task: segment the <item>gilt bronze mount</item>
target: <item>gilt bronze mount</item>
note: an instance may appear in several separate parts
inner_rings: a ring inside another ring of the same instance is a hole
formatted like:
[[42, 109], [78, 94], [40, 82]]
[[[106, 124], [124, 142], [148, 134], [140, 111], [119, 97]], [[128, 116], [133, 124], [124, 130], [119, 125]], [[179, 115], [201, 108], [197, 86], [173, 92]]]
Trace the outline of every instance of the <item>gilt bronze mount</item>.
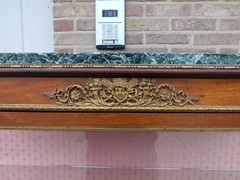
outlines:
[[154, 79], [150, 79], [142, 78], [144, 79], [130, 78], [116, 78], [110, 79], [102, 78], [94, 78], [86, 82], [85, 86], [75, 84], [68, 86], [65, 90], [57, 88], [53, 92], [44, 93], [51, 99], [55, 99], [57, 102], [57, 104], [71, 106], [84, 106], [115, 107], [155, 107], [178, 106], [183, 106], [188, 104], [192, 104], [198, 100], [197, 98], [188, 96], [185, 92], [181, 91], [176, 91], [175, 87], [169, 84], [164, 84], [156, 85]]

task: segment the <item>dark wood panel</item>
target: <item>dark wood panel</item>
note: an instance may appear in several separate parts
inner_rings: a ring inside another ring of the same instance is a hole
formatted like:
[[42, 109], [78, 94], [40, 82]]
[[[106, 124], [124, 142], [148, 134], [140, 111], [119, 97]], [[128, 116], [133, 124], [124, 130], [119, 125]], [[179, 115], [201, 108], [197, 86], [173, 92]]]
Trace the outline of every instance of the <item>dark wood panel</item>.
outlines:
[[[84, 87], [86, 82], [89, 78], [0, 78], [0, 87], [1, 91], [0, 96], [0, 104], [55, 104], [55, 101], [49, 99], [43, 94], [46, 92], [51, 92], [56, 88], [60, 88], [64, 89], [71, 85], [76, 84], [80, 84]], [[177, 91], [183, 91], [190, 96], [198, 98], [199, 102], [195, 103], [195, 105], [220, 106], [240, 106], [240, 83], [238, 79], [179, 79], [157, 78], [156, 81], [156, 85], [162, 84], [164, 83], [173, 85]]]
[[42, 112], [0, 112], [0, 127], [53, 127], [62, 127], [63, 129], [69, 127], [80, 127], [103, 128], [122, 128], [126, 127], [139, 128], [165, 128], [163, 127], [172, 128], [222, 128], [226, 127], [233, 128], [240, 128], [240, 113], [175, 113], [71, 113], [67, 112], [63, 113], [59, 112], [58, 113]]
[[55, 100], [50, 100], [43, 93], [50, 92], [57, 88], [64, 89], [71, 85], [76, 84], [85, 85], [89, 78], [113, 78], [117, 77], [138, 78], [152, 78], [156, 80], [156, 85], [163, 84], [169, 84], [175, 87], [177, 91], [182, 91], [188, 94], [189, 96], [198, 98], [200, 100], [192, 105], [187, 105], [193, 107], [207, 107], [205, 106], [238, 108], [233, 112], [224, 111], [219, 112], [215, 111], [194, 113], [189, 110], [169, 113], [165, 111], [157, 113], [133, 112], [124, 113], [119, 111], [112, 111], [107, 113], [99, 112], [70, 112], [66, 110], [58, 112], [54, 110], [51, 112], [24, 111], [24, 108], [18, 111], [12, 110], [0, 110], [0, 128], [29, 128], [54, 129], [83, 128], [90, 129], [101, 128], [105, 129], [130, 128], [146, 129], [161, 128], [170, 128], [185, 129], [198, 128], [202, 129], [209, 128], [240, 128], [240, 111], [238, 112], [240, 105], [240, 71], [239, 67], [206, 67], [202, 66], [190, 67], [170, 66], [173, 68], [157, 67], [152, 66], [147, 67], [143, 66], [139, 67], [132, 65], [124, 68], [117, 65], [106, 67], [103, 65], [98, 67], [82, 68], [55, 68], [51, 67], [41, 68], [4, 68], [0, 69], [0, 106], [11, 104], [15, 105], [20, 104], [25, 104], [29, 105], [33, 104], [43, 106], [56, 104]]

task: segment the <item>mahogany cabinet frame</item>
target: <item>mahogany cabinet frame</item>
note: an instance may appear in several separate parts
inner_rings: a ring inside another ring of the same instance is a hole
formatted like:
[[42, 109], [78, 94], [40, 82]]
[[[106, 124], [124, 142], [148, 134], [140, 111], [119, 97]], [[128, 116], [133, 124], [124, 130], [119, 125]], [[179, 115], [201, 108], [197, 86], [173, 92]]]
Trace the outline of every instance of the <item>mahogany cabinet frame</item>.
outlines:
[[221, 131], [223, 130], [236, 131], [240, 130], [240, 66], [216, 65], [146, 65], [142, 64], [134, 65], [120, 64], [122, 65], [86, 64], [62, 64], [26, 65], [15, 64], [0, 67], [0, 129], [19, 129], [84, 130], [119, 130], [168, 131]]

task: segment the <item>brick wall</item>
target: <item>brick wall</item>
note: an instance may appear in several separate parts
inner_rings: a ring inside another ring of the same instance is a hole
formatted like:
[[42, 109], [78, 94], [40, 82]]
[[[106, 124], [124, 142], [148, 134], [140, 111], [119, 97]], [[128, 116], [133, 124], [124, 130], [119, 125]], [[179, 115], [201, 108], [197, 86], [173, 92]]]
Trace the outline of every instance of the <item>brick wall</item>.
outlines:
[[[222, 53], [235, 53], [240, 52], [240, 0], [126, 0], [126, 47], [125, 52], [170, 52], [174, 53], [187, 52]], [[95, 45], [95, 0], [54, 0], [54, 30], [55, 52], [96, 52]]]

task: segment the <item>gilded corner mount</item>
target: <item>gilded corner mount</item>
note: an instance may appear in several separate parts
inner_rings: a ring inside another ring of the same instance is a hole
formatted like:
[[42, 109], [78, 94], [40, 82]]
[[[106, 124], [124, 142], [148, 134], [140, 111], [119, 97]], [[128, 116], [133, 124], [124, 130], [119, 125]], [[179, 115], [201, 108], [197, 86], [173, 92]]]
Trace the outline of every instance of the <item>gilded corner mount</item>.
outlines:
[[52, 99], [56, 100], [57, 104], [70, 106], [93, 107], [131, 107], [154, 107], [177, 106], [183, 106], [188, 104], [192, 104], [198, 100], [197, 98], [188, 96], [185, 92], [181, 91], [176, 91], [175, 87], [169, 84], [164, 84], [156, 85], [154, 79], [120, 78], [107, 79], [103, 78], [94, 78], [89, 80], [88, 80], [84, 86], [76, 84], [77, 85], [71, 85], [65, 89], [61, 89], [57, 88], [54, 91], [45, 93], [45, 95]]

